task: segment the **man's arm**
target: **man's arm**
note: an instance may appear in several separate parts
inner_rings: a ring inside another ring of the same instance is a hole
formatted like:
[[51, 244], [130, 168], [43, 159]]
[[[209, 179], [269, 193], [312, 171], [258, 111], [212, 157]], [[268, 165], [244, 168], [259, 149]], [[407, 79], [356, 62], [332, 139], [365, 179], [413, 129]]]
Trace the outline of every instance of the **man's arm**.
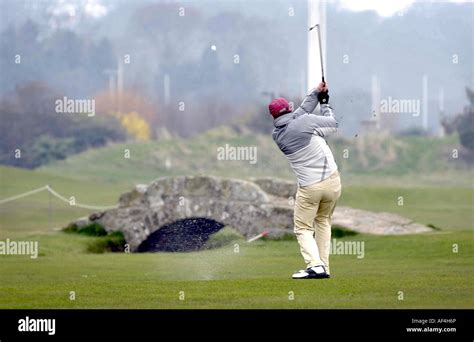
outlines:
[[313, 112], [318, 104], [319, 99], [321, 91], [322, 92], [326, 92], [328, 91], [326, 83], [321, 82], [318, 86], [311, 91], [309, 95], [306, 96], [302, 103], [294, 112], [295, 118], [307, 113], [313, 113]]
[[294, 112], [295, 117], [298, 117], [304, 114], [308, 113], [312, 113], [318, 104], [318, 92], [317, 88], [314, 88], [309, 95], [307, 95], [301, 104]]
[[308, 119], [311, 129], [313, 129], [316, 134], [322, 137], [326, 137], [333, 133], [337, 132], [338, 126], [338, 122], [335, 118], [332, 108], [327, 104], [321, 104], [321, 115], [308, 115]]
[[330, 116], [334, 117], [334, 113], [332, 107], [331, 108], [329, 104], [321, 104], [320, 107], [320, 116]]
[[333, 111], [329, 104], [329, 98], [328, 89], [326, 84], [324, 84], [324, 90], [318, 93], [318, 100], [320, 104], [320, 115], [309, 115], [310, 127], [314, 129], [314, 133], [322, 137], [326, 137], [331, 134], [336, 132], [338, 127], [338, 123], [334, 116]]

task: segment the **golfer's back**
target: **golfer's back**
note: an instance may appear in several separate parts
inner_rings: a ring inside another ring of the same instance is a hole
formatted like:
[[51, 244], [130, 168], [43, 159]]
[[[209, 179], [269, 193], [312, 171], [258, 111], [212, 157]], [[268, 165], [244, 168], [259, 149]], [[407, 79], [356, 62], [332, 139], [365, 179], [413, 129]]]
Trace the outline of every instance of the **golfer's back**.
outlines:
[[293, 113], [289, 113], [276, 119], [274, 123], [275, 127], [272, 135], [275, 142], [288, 159], [300, 186], [305, 186], [320, 182], [327, 178], [337, 170], [337, 166], [332, 153], [324, 138], [320, 136], [322, 128], [324, 130], [323, 134], [327, 135], [329, 131], [333, 132], [337, 130], [337, 124], [336, 120], [331, 126], [325, 119], [322, 126], [316, 129], [315, 124], [321, 117], [314, 114], [305, 114], [297, 116]]

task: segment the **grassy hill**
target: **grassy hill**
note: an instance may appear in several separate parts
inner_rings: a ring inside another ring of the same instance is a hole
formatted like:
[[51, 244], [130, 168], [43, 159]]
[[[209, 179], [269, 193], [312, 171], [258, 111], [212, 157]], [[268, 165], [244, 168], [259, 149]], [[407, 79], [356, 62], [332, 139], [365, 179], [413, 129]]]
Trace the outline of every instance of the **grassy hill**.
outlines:
[[[288, 179], [295, 179], [287, 162], [270, 137], [247, 132], [237, 133], [229, 127], [222, 127], [187, 140], [175, 138], [171, 139], [144, 143], [123, 143], [85, 152], [62, 161], [55, 162], [39, 169], [54, 175], [67, 175], [75, 179], [128, 184], [147, 183], [158, 177], [172, 175], [210, 174], [220, 176], [243, 178], [266, 176], [271, 176]], [[335, 137], [329, 142], [339, 166], [343, 173], [343, 179], [349, 184], [358, 185], [384, 185], [403, 186], [420, 185], [447, 186], [469, 186], [474, 172], [460, 159], [451, 158], [453, 148], [459, 148], [458, 140], [455, 136], [442, 139], [418, 137], [359, 136], [350, 140]], [[217, 160], [217, 148], [226, 146], [249, 146], [257, 148], [257, 163], [252, 164], [247, 161]], [[130, 158], [123, 157], [127, 149], [130, 153]]]
[[[472, 173], [463, 166], [444, 163], [443, 156], [456, 142], [450, 138], [442, 140], [411, 138], [398, 141], [389, 139], [373, 150], [374, 158], [355, 157], [376, 139], [367, 137], [365, 142], [350, 142], [350, 157], [347, 161], [338, 159], [343, 171], [344, 189], [340, 204], [372, 210], [395, 212], [422, 223], [434, 225], [442, 229], [431, 233], [405, 236], [378, 236], [364, 235], [348, 236], [340, 239], [362, 241], [365, 245], [365, 258], [359, 259], [352, 255], [331, 256], [332, 279], [320, 282], [295, 282], [288, 277], [303, 266], [296, 241], [261, 241], [251, 244], [239, 239], [240, 252], [235, 254], [233, 243], [214, 250], [189, 253], [118, 253], [92, 254], [87, 252], [87, 246], [97, 238], [63, 233], [59, 229], [75, 218], [86, 215], [93, 211], [72, 206], [43, 192], [0, 205], [0, 239], [33, 240], [39, 243], [39, 258], [34, 260], [26, 256], [0, 256], [0, 274], [5, 275], [0, 284], [0, 308], [428, 308], [474, 308], [472, 292], [474, 254]], [[270, 175], [294, 179], [284, 158], [268, 138], [249, 134], [240, 137], [231, 131], [216, 130], [190, 140], [172, 140], [142, 144], [122, 144], [87, 152], [37, 170], [26, 170], [0, 166], [0, 200], [43, 186], [47, 184], [66, 197], [75, 196], [78, 202], [101, 206], [116, 204], [119, 195], [135, 183], [147, 182], [162, 175], [207, 173], [244, 178]], [[258, 145], [258, 163], [254, 165], [241, 161], [217, 161], [216, 148], [226, 143], [233, 145]], [[336, 156], [349, 142], [334, 141]], [[387, 168], [379, 169], [380, 161], [388, 155]], [[131, 159], [123, 159], [123, 151], [130, 148]], [[69, 300], [69, 291], [76, 291], [76, 301]], [[179, 301], [179, 291], [185, 291], [186, 300]], [[404, 196], [404, 206], [398, 206], [398, 196]], [[399, 290], [404, 292], [404, 300], [398, 300]], [[454, 243], [460, 248], [457, 253], [452, 252]], [[289, 300], [289, 291], [293, 291], [295, 299]], [[366, 171], [360, 171], [357, 165], [363, 165]], [[397, 151], [394, 155], [387, 153], [390, 149]]]
[[[338, 239], [362, 241], [365, 245], [365, 258], [359, 259], [352, 255], [336, 255], [331, 257], [333, 278], [327, 281], [311, 282], [292, 281], [289, 276], [302, 265], [296, 241], [261, 241], [251, 244], [239, 239], [239, 253], [235, 253], [233, 243], [214, 250], [189, 253], [149, 253], [137, 254], [117, 253], [95, 254], [87, 253], [87, 245], [97, 238], [64, 233], [54, 228], [63, 226], [72, 219], [90, 212], [75, 208], [54, 198], [50, 199], [45, 192], [0, 205], [0, 240], [9, 239], [39, 241], [39, 258], [34, 260], [26, 256], [0, 256], [0, 274], [5, 275], [0, 283], [0, 308], [309, 308], [472, 308], [473, 257], [472, 190], [446, 187], [441, 197], [436, 188], [403, 189], [406, 206], [398, 207], [395, 200], [401, 189], [376, 187], [370, 188], [346, 187], [341, 203], [378, 210], [397, 211], [407, 216], [441, 226], [443, 230], [425, 234], [402, 236], [381, 236], [359, 235]], [[73, 194], [85, 203], [103, 205], [114, 203], [120, 189], [115, 185], [104, 182], [80, 181], [39, 171], [32, 171], [1, 167], [0, 172], [2, 178], [0, 195], [1, 199], [48, 184], [65, 195]], [[76, 291], [76, 301], [69, 300], [69, 291]], [[186, 300], [179, 301], [180, 290], [185, 292]], [[399, 290], [404, 292], [404, 301], [398, 300]], [[453, 253], [453, 244], [459, 245], [459, 253]], [[295, 300], [289, 300], [289, 291], [294, 293]], [[321, 297], [314, 293], [325, 293]]]
[[[54, 228], [63, 227], [72, 219], [90, 214], [91, 210], [78, 208], [49, 195], [45, 190], [33, 195], [0, 205], [0, 238], [21, 236], [35, 232], [50, 233], [54, 232]], [[115, 205], [120, 193], [126, 190], [125, 186], [119, 188], [113, 184], [101, 183], [92, 181], [82, 182], [69, 178], [65, 175], [53, 175], [43, 172], [10, 167], [0, 167], [0, 199], [8, 198], [48, 185], [67, 198], [74, 195], [76, 202], [100, 206]]]
[[[443, 229], [471, 229], [474, 221], [474, 189], [467, 187], [444, 186], [441, 191], [438, 187], [417, 185], [416, 187], [384, 185], [376, 185], [366, 186], [345, 184], [339, 204], [369, 210], [394, 212], [424, 224], [430, 224]], [[129, 191], [133, 182], [126, 181], [116, 182], [104, 182], [99, 178], [88, 180], [77, 178], [72, 178], [66, 173], [61, 174], [49, 173], [44, 169], [40, 170], [27, 170], [9, 167], [0, 167], [0, 199], [17, 195], [48, 184], [58, 192], [67, 198], [74, 196], [77, 202], [91, 205], [104, 206], [115, 205], [121, 193]], [[0, 206], [1, 222], [0, 238], [6, 232], [16, 235], [17, 231], [50, 227], [61, 227], [78, 217], [90, 214], [93, 210], [77, 208], [48, 195], [46, 191]], [[398, 205], [398, 196], [404, 196], [404, 206]], [[52, 214], [48, 215], [51, 207]]]
[[[114, 145], [86, 152], [32, 171], [0, 166], [1, 175], [0, 196], [4, 198], [28, 191], [48, 184], [68, 198], [73, 195], [77, 202], [101, 206], [116, 204], [119, 195], [139, 183], [147, 183], [161, 176], [198, 174], [210, 174], [228, 177], [246, 178], [264, 176], [272, 176], [294, 180], [294, 176], [287, 162], [270, 137], [243, 132], [237, 133], [228, 126], [207, 132], [192, 139], [173, 139], [144, 143], [133, 142]], [[395, 212], [424, 224], [431, 224], [444, 229], [463, 229], [471, 227], [474, 220], [472, 211], [474, 190], [472, 181], [474, 174], [461, 160], [449, 158], [452, 149], [458, 147], [456, 137], [441, 139], [414, 137], [399, 138], [379, 136], [360, 136], [351, 140], [336, 138], [329, 141], [342, 172], [344, 189], [341, 204], [369, 210]], [[54, 198], [49, 202], [48, 194], [43, 192], [16, 202], [7, 204], [0, 208], [4, 220], [13, 221], [20, 227], [39, 227], [46, 222], [36, 216], [48, 214], [50, 206], [54, 209], [54, 214], [48, 216], [48, 227], [59, 227], [79, 216], [87, 215], [90, 211], [73, 207]], [[217, 148], [226, 144], [233, 146], [257, 146], [257, 164], [251, 164], [247, 161], [217, 160]], [[403, 195], [405, 205], [399, 206], [396, 199]], [[127, 148], [130, 152], [130, 158], [124, 158], [124, 152]]]

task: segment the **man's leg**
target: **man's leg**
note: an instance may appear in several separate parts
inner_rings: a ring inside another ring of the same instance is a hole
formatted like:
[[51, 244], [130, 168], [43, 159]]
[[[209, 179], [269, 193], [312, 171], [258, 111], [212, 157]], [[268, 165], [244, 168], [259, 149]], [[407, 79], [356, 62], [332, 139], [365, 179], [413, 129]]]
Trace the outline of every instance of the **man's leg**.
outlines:
[[294, 211], [294, 229], [300, 248], [301, 253], [308, 267], [319, 265], [323, 265], [323, 261], [320, 259], [318, 247], [314, 236], [315, 232], [313, 225], [318, 208], [318, 202], [315, 202], [311, 192], [308, 188], [298, 188]]
[[323, 194], [321, 201], [319, 205], [315, 220], [314, 222], [316, 234], [316, 240], [318, 247], [320, 258], [325, 266], [327, 274], [330, 274], [329, 264], [329, 260], [331, 237], [331, 226], [332, 216], [338, 200], [341, 194], [341, 185], [339, 176], [335, 177], [331, 176], [332, 178], [328, 179], [328, 182], [324, 182], [324, 186], [321, 190]]

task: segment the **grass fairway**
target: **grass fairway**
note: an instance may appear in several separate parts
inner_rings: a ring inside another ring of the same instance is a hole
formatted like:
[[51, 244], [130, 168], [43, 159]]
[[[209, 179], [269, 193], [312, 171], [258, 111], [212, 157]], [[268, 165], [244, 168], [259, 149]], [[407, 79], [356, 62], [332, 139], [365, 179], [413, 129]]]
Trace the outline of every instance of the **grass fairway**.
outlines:
[[[355, 236], [365, 242], [365, 257], [361, 259], [348, 255], [331, 257], [333, 278], [326, 280], [297, 281], [290, 279], [290, 273], [302, 266], [296, 241], [262, 241], [252, 244], [240, 243], [239, 253], [235, 253], [233, 245], [214, 250], [194, 253], [121, 254], [85, 255], [84, 251], [88, 238], [61, 234], [38, 237], [43, 255], [35, 260], [16, 256], [2, 257], [1, 308], [472, 308], [474, 304], [472, 293], [473, 273], [472, 234], [464, 232], [395, 237]], [[459, 253], [452, 253], [452, 243], [459, 243]], [[76, 291], [76, 301], [69, 300], [70, 291]], [[399, 300], [399, 291], [403, 292], [404, 300]]]
[[[331, 257], [332, 278], [327, 280], [296, 281], [289, 278], [291, 273], [303, 267], [296, 241], [258, 241], [250, 245], [240, 240], [237, 254], [233, 244], [214, 250], [191, 253], [128, 254], [124, 253], [86, 254], [87, 245], [95, 238], [62, 233], [52, 228], [63, 226], [72, 219], [90, 212], [72, 207], [55, 199], [49, 200], [47, 193], [42, 193], [0, 206], [0, 239], [34, 240], [39, 242], [40, 255], [36, 260], [25, 256], [0, 256], [0, 308], [287, 308], [473, 308], [474, 259], [472, 206], [473, 190], [446, 186], [442, 192], [433, 188], [353, 187], [344, 188], [342, 204], [375, 210], [396, 212], [424, 223], [432, 223], [442, 229], [433, 233], [403, 236], [384, 236], [356, 235], [341, 240], [359, 240], [364, 242], [365, 258], [359, 259], [354, 255], [335, 255]], [[128, 188], [126, 184], [72, 181], [67, 176], [51, 175], [45, 172], [0, 168], [2, 178], [1, 199], [48, 184], [66, 196], [75, 195], [79, 202], [101, 205], [114, 204], [120, 193]], [[404, 206], [397, 206], [397, 196], [404, 196]], [[76, 296], [74, 302], [68, 298], [73, 290]], [[457, 244], [458, 252], [453, 254], [453, 244]], [[47, 211], [50, 205], [53, 209], [51, 217]], [[399, 300], [402, 291], [404, 300]]]

